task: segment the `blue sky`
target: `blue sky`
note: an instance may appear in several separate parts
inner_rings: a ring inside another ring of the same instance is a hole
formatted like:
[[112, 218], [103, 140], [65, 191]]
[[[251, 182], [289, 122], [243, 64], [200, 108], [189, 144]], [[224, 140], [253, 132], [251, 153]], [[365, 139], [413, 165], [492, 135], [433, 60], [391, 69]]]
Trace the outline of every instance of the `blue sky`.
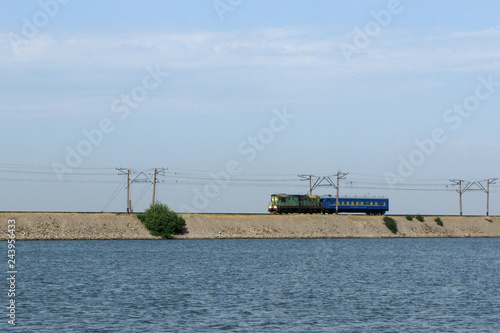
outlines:
[[[125, 210], [125, 191], [115, 167], [126, 167], [138, 171], [159, 167], [169, 168], [158, 187], [158, 198], [176, 210], [211, 212], [265, 212], [271, 193], [306, 193], [308, 184], [298, 181], [297, 174], [331, 175], [340, 170], [351, 173], [341, 185], [341, 195], [382, 195], [391, 198], [391, 213], [458, 214], [458, 194], [445, 186], [453, 178], [473, 181], [499, 177], [500, 151], [499, 113], [500, 89], [500, 3], [493, 1], [316, 1], [312, 3], [301, 1], [47, 1], [4, 2], [0, 16], [0, 103], [2, 110], [0, 158], [0, 210], [67, 210], [76, 211]], [[464, 193], [464, 214], [484, 214], [486, 194], [478, 192]], [[134, 209], [141, 210], [148, 206], [151, 189], [141, 183], [132, 185]], [[215, 181], [211, 175], [224, 171], [231, 160], [240, 166], [228, 182]], [[500, 214], [500, 187], [492, 185], [490, 213]], [[68, 150], [91, 148], [89, 153], [68, 166]], [[333, 188], [318, 188], [317, 194], [335, 193]], [[93, 143], [83, 132], [95, 134]], [[285, 122], [276, 114], [289, 114]], [[137, 200], [144, 188], [144, 200]]]

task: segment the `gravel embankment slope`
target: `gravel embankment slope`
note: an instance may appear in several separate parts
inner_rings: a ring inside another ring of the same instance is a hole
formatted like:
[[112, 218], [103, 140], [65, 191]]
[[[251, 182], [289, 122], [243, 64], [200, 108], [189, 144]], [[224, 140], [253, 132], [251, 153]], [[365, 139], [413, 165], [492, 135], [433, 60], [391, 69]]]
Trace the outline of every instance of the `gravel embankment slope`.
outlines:
[[[23, 240], [47, 239], [60, 240], [87, 239], [155, 239], [138, 219], [134, 214], [94, 213], [0, 213], [0, 224], [5, 231], [7, 231], [7, 224], [9, 219], [15, 219], [16, 231], [15, 235], [16, 239]], [[7, 233], [3, 231], [1, 239], [7, 239]]]
[[[381, 216], [346, 215], [250, 215], [199, 214], [182, 214], [187, 223], [188, 234], [176, 236], [180, 239], [250, 238], [370, 238], [393, 237], [500, 237], [500, 217], [441, 217], [445, 227], [439, 227], [431, 216], [426, 216], [423, 223], [416, 220], [410, 221], [401, 216], [393, 217], [397, 222], [399, 232], [395, 235], [390, 232], [384, 224]], [[16, 219], [16, 239], [21, 240], [50, 239], [58, 240], [69, 239], [154, 239], [134, 214], [94, 213], [0, 213], [0, 224], [4, 230], [0, 239], [7, 239], [7, 223], [9, 219]]]
[[189, 233], [177, 238], [324, 238], [369, 238], [392, 237], [500, 237], [500, 217], [491, 217], [487, 220], [483, 217], [441, 217], [444, 227], [438, 226], [433, 217], [426, 216], [423, 223], [416, 220], [409, 221], [404, 217], [393, 217], [397, 222], [399, 232], [395, 235], [387, 229], [381, 216], [350, 215], [309, 215], [305, 214], [299, 215], [210, 215], [184, 214], [187, 224]]

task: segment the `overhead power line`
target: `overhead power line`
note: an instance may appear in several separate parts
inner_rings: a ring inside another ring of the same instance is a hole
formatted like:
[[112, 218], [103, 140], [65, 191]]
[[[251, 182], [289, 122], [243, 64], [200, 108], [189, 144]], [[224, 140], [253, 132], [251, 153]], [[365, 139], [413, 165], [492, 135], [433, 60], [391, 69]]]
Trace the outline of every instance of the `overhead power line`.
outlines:
[[[106, 203], [105, 210], [123, 189], [123, 184], [127, 182], [127, 211], [131, 212], [133, 207], [130, 195], [131, 185], [138, 183], [147, 184], [136, 199], [142, 199], [152, 186], [152, 203], [156, 201], [157, 185], [166, 186], [188, 186], [212, 184], [221, 182], [226, 186], [231, 186], [304, 189], [304, 181], [308, 182], [308, 193], [312, 194], [314, 190], [320, 187], [333, 187], [339, 196], [339, 188], [354, 190], [373, 190], [418, 192], [416, 191], [439, 192], [458, 191], [460, 201], [460, 213], [462, 213], [462, 194], [471, 191], [481, 191], [486, 193], [486, 214], [489, 215], [489, 201], [490, 193], [500, 193], [500, 187], [496, 182], [498, 178], [493, 178], [471, 181], [460, 179], [445, 180], [441, 179], [409, 179], [405, 183], [391, 184], [386, 183], [384, 176], [341, 172], [324, 176], [309, 174], [292, 175], [288, 174], [258, 173], [239, 173], [235, 175], [224, 174], [221, 170], [216, 171], [187, 169], [146, 168], [142, 169], [120, 168], [73, 168], [63, 175], [63, 180], [58, 179], [57, 175], [50, 166], [43, 166], [1, 163], [0, 168], [0, 182], [23, 183], [80, 184], [114, 184], [118, 185]], [[129, 180], [119, 179], [116, 175], [127, 175]]]

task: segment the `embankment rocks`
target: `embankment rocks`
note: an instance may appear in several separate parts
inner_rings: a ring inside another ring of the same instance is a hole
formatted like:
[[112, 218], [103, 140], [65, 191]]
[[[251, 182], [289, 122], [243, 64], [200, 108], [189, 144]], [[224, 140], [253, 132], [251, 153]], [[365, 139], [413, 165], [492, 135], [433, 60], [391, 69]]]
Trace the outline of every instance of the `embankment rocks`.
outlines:
[[[256, 238], [350, 238], [429, 237], [500, 237], [500, 217], [441, 216], [443, 227], [437, 225], [433, 216], [426, 216], [424, 222], [407, 220], [404, 216], [391, 216], [397, 221], [398, 233], [394, 234], [385, 226], [381, 216], [349, 215], [254, 215], [210, 214], [182, 214], [186, 222], [188, 233], [175, 237], [179, 239]], [[0, 225], [3, 229], [1, 240], [7, 239], [7, 228], [8, 220], [15, 219], [15, 236], [17, 240], [39, 240], [114, 239], [159, 239], [150, 234], [134, 214], [96, 213], [0, 213]]]

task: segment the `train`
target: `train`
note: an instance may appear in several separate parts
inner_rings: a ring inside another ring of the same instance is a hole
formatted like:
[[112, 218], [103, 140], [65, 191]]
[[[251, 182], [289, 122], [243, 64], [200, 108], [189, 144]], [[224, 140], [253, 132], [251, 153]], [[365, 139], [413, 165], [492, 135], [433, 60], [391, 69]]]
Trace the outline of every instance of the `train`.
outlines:
[[[274, 214], [291, 214], [295, 213], [312, 214], [331, 214], [336, 213], [337, 207], [337, 201], [336, 197], [328, 196], [306, 195], [282, 194], [271, 194], [271, 202], [268, 208], [268, 212]], [[341, 197], [338, 201], [338, 213], [364, 213], [368, 215], [384, 215], [389, 209], [389, 198], [371, 198], [349, 197]]]

